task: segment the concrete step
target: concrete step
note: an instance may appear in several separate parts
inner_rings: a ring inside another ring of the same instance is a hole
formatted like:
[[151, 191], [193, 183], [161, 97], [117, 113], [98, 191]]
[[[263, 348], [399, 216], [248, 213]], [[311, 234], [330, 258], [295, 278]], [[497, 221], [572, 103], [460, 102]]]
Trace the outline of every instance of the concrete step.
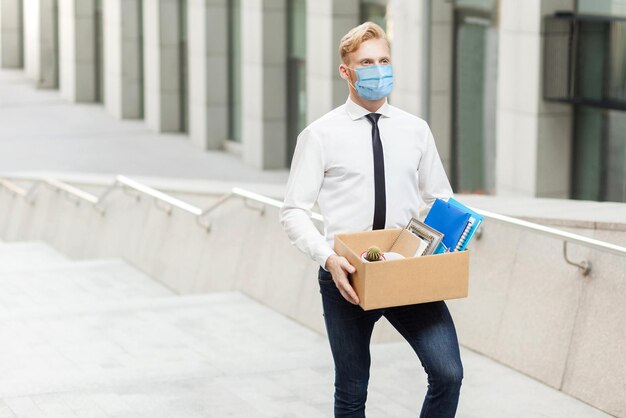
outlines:
[[[0, 392], [0, 416], [19, 417], [182, 417], [332, 417], [333, 365], [327, 339], [239, 293], [217, 294], [100, 302], [85, 307], [47, 308], [0, 315]], [[462, 348], [465, 373], [458, 418], [542, 417], [609, 417], [595, 409], [476, 353]], [[372, 346], [372, 369], [368, 403], [368, 416], [404, 418], [416, 416], [427, 387], [426, 376], [411, 348], [404, 342]]]
[[20, 241], [18, 242], [5, 242], [0, 245], [0, 274], [11, 271], [44, 268], [48, 266], [60, 264], [72, 261], [57, 251], [44, 241]]
[[55, 306], [68, 307], [76, 304], [81, 305], [110, 300], [118, 300], [170, 296], [176, 295], [172, 291], [120, 258], [85, 260], [59, 263], [28, 270], [16, 270], [3, 272], [0, 276], [0, 312], [9, 312], [14, 309], [35, 308], [40, 309], [47, 306]]
[[0, 315], [0, 357], [12, 361], [0, 361], [0, 398], [89, 388], [153, 380], [207, 377], [230, 374], [283, 370], [296, 367], [300, 364], [319, 364], [325, 346], [323, 337], [303, 327], [238, 293], [183, 296], [150, 299], [97, 302], [90, 306], [20, 310]]

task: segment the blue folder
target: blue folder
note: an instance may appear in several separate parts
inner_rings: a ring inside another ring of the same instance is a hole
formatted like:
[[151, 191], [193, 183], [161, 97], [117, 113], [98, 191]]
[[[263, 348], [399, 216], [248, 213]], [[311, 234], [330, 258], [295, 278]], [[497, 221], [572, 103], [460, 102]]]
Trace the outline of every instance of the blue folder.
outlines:
[[470, 214], [470, 220], [471, 224], [462, 236], [460, 241], [457, 245], [459, 251], [465, 250], [469, 242], [483, 221], [483, 216], [477, 213], [453, 198], [449, 198], [448, 203]]
[[436, 199], [425, 220], [424, 223], [444, 234], [443, 243], [446, 247], [453, 251], [465, 229], [471, 216], [470, 214], [451, 204], [441, 199]]

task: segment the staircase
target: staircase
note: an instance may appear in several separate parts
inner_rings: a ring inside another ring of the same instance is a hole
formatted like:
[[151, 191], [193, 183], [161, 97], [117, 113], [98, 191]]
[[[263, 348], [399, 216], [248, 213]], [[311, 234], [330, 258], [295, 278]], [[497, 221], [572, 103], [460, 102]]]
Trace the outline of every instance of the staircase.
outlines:
[[0, 314], [19, 310], [67, 307], [80, 305], [86, 307], [98, 303], [146, 298], [171, 297], [174, 293], [119, 258], [73, 261], [58, 253], [42, 242], [21, 242], [13, 244], [0, 246], [0, 305]]
[[[85, 260], [71, 260], [41, 241], [0, 242], [0, 418], [151, 417], [202, 418], [211, 417], [326, 417], [332, 415], [333, 366], [326, 338], [238, 292], [191, 295], [178, 295], [120, 258]], [[608, 417], [604, 413], [462, 347], [466, 375], [458, 416], [462, 418], [479, 417]], [[411, 349], [404, 343], [372, 345], [373, 362], [367, 416], [411, 417], [416, 415], [426, 390], [426, 377]]]
[[[0, 391], [0, 417], [181, 417], [234, 416], [251, 417], [278, 416], [284, 411], [311, 410], [304, 395], [287, 406], [270, 398], [286, 390], [265, 375], [282, 376], [307, 367], [319, 367], [318, 378], [326, 388], [331, 389], [329, 358], [324, 338], [236, 292], [185, 296], [178, 295], [120, 258], [85, 260], [71, 260], [41, 241], [7, 243], [0, 241]], [[251, 400], [265, 397], [259, 405], [266, 410], [261, 413]], [[312, 410], [307, 416], [322, 417], [324, 413]], [[326, 409], [330, 398], [324, 397]]]

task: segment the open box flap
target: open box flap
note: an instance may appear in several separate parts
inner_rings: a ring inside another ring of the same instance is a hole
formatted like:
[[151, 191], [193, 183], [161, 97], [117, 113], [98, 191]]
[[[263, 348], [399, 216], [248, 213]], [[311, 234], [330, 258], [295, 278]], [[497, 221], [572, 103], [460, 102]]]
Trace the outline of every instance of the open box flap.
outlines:
[[398, 253], [406, 257], [413, 257], [420, 245], [421, 240], [412, 233], [406, 229], [402, 229], [394, 244], [389, 251]]

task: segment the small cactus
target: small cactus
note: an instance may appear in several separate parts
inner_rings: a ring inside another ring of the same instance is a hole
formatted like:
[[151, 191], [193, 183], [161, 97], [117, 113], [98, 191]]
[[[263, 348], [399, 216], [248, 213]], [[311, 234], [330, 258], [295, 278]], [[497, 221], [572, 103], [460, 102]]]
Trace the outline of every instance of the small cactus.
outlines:
[[375, 261], [379, 261], [381, 258], [382, 253], [380, 249], [381, 248], [379, 248], [375, 246], [372, 246], [367, 249], [365, 257], [368, 261], [372, 262]]

